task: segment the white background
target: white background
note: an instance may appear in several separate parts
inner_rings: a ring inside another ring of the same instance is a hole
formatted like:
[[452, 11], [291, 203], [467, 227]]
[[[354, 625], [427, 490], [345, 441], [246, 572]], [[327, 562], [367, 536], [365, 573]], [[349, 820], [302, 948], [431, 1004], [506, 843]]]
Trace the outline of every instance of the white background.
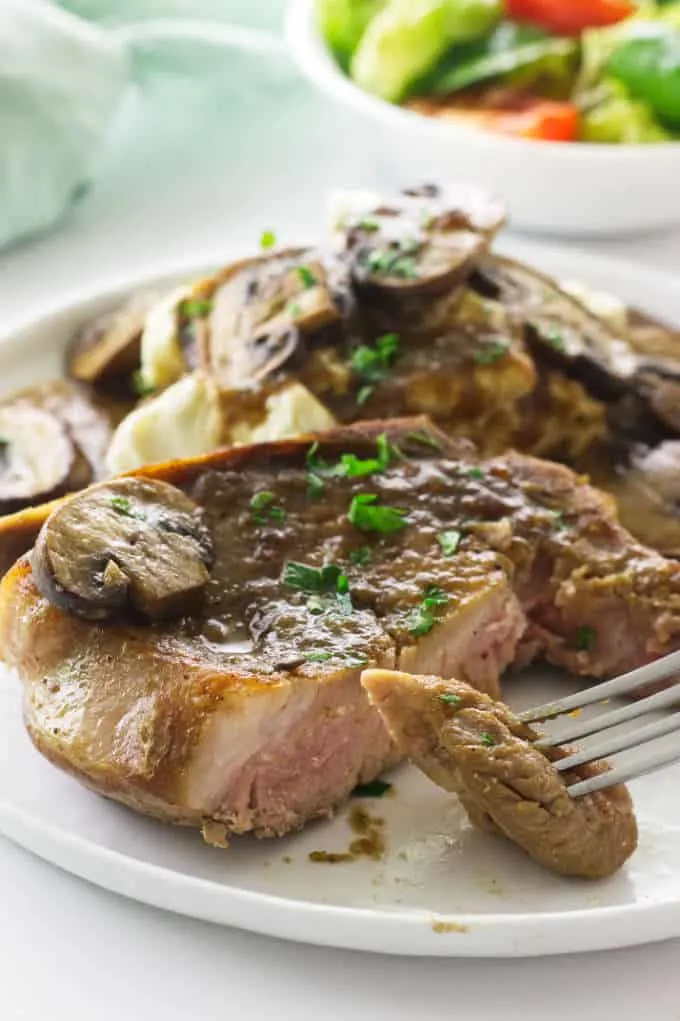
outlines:
[[[114, 897], [54, 869], [0, 838], [0, 1021], [138, 1021], [272, 1017], [340, 1021], [350, 1019], [536, 1019], [545, 1017], [591, 1021], [680, 1021], [680, 942], [586, 957], [500, 962], [401, 960], [289, 945], [175, 917]], [[237, 62], [208, 88], [167, 82], [156, 84], [129, 114], [110, 155], [104, 177], [73, 219], [58, 232], [0, 256], [0, 311], [4, 324], [30, 316], [76, 292], [171, 261], [189, 261], [202, 253], [254, 245], [263, 228], [275, 228], [282, 240], [313, 232], [327, 186], [370, 181], [357, 129], [324, 107], [286, 72], [275, 68], [253, 94], [248, 71]], [[680, 271], [680, 237], [662, 237], [593, 244], [589, 247]]]

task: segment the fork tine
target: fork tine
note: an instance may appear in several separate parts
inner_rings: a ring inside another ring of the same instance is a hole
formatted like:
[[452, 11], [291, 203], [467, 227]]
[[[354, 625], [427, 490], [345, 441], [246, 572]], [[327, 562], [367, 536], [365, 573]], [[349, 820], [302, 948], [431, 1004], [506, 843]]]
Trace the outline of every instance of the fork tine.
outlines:
[[680, 674], [680, 651], [676, 651], [651, 663], [636, 669], [612, 680], [578, 692], [561, 700], [536, 707], [519, 714], [519, 719], [526, 723], [537, 722], [558, 716], [568, 712], [612, 697], [629, 694], [636, 689], [671, 677], [675, 674]]
[[607, 772], [602, 773], [567, 786], [572, 799], [600, 790], [606, 789], [617, 784], [638, 778], [680, 761], [680, 747], [676, 747], [672, 750], [663, 751], [659, 750], [626, 765], [616, 767]]
[[553, 747], [571, 742], [629, 721], [637, 719], [653, 711], [667, 708], [680, 703], [680, 683], [675, 686], [647, 697], [636, 702], [603, 714], [583, 718], [566, 727], [562, 728], [559, 733], [543, 736], [534, 743], [540, 748]]
[[672, 715], [648, 725], [632, 733], [619, 734], [611, 736], [584, 749], [579, 750], [562, 759], [553, 762], [554, 767], [559, 773], [574, 767], [605, 758], [610, 755], [635, 748], [655, 739], [680, 730], [680, 713]]

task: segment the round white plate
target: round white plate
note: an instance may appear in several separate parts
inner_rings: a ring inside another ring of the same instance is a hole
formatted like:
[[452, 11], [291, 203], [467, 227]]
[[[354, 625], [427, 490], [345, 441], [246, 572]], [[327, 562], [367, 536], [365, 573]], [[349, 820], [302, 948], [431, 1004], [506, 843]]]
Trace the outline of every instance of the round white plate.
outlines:
[[[336, 864], [314, 863], [308, 857], [311, 850], [345, 851], [352, 837], [346, 810], [331, 822], [317, 823], [286, 840], [261, 842], [242, 837], [227, 851], [206, 847], [197, 832], [171, 828], [99, 798], [48, 764], [31, 746], [21, 724], [20, 685], [6, 670], [0, 684], [0, 831], [56, 865], [120, 894], [183, 914], [298, 941], [397, 954], [455, 956], [523, 956], [597, 950], [644, 943], [680, 935], [680, 766], [631, 784], [640, 825], [640, 847], [626, 867], [611, 879], [595, 883], [565, 880], [544, 871], [510, 844], [471, 829], [455, 801], [408, 766], [394, 772], [394, 790], [382, 799], [363, 802], [370, 812], [383, 818], [388, 847], [382, 860]], [[12, 326], [1, 340], [4, 390], [58, 375], [65, 341], [78, 324], [113, 302], [131, 286], [129, 281], [71, 301], [60, 310], [48, 311], [26, 324]], [[606, 289], [680, 324], [680, 291], [673, 276], [565, 249], [515, 243], [509, 250], [550, 272]], [[550, 699], [575, 687], [572, 682], [552, 670], [542, 669], [505, 683], [508, 702], [519, 707]], [[197, 267], [156, 268], [144, 282], [162, 277], [187, 278]], [[209, 253], [205, 265], [225, 260], [225, 253]]]

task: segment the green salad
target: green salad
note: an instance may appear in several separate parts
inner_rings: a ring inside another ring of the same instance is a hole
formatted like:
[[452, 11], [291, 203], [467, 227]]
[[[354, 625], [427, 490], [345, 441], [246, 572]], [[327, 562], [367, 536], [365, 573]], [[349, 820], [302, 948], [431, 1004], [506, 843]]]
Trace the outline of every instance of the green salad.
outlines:
[[394, 0], [317, 0], [319, 24], [326, 40], [342, 69], [366, 92], [423, 114], [516, 136], [556, 142], [650, 143], [680, 140], [680, 0]]

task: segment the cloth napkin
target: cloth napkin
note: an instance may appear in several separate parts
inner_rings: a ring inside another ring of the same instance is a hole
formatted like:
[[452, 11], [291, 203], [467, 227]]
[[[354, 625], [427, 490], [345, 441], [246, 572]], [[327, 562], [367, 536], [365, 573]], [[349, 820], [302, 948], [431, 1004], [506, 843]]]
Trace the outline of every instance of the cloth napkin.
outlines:
[[[0, 249], [60, 223], [104, 171], [116, 126], [133, 94], [137, 100], [159, 75], [182, 77], [192, 89], [208, 88], [212, 77], [229, 75], [235, 89], [274, 89], [278, 75], [291, 73], [275, 34], [281, 19], [283, 0], [113, 0], [63, 0], [58, 5], [47, 0], [0, 0]], [[125, 133], [126, 144], [134, 145], [136, 140]]]

